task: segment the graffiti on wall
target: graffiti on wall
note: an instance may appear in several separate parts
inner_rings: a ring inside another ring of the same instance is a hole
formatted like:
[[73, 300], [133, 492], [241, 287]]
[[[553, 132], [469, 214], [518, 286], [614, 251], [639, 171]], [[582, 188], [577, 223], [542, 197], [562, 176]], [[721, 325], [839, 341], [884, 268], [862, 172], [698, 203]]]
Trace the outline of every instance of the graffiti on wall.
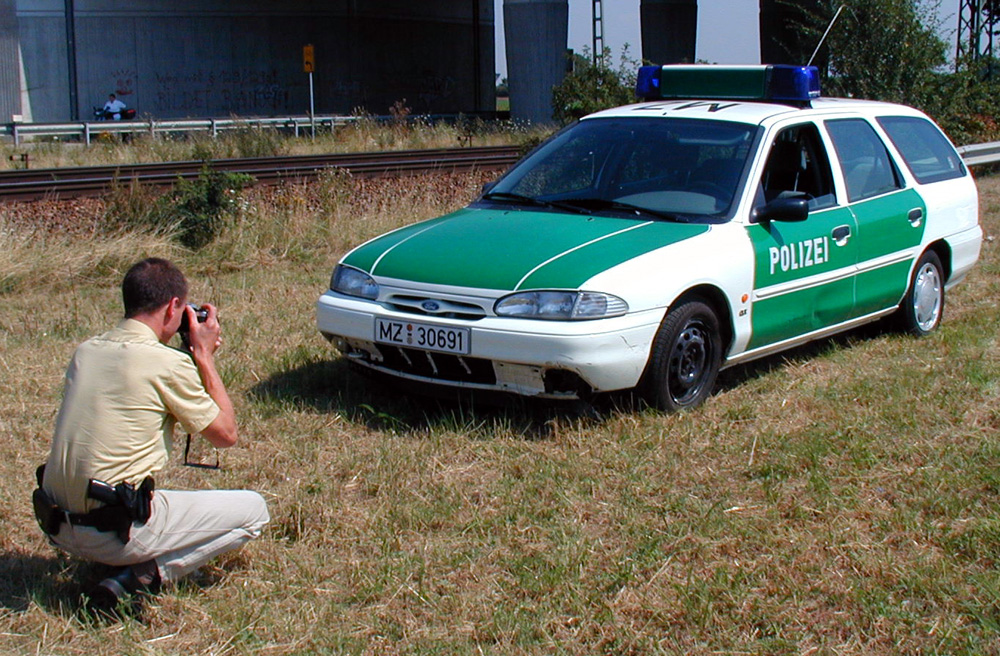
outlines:
[[127, 98], [135, 93], [136, 83], [136, 71], [128, 69], [120, 69], [113, 72], [111, 77], [115, 80], [113, 86], [113, 93], [122, 100], [127, 102]]
[[286, 85], [282, 84], [276, 70], [262, 71], [243, 68], [200, 70], [182, 74], [172, 73], [154, 73], [154, 104], [158, 111], [190, 116], [221, 113], [266, 115], [288, 112], [289, 91]]
[[453, 98], [457, 84], [456, 80], [452, 77], [447, 75], [440, 75], [433, 71], [424, 69], [418, 77], [420, 84], [420, 89], [419, 97], [422, 103], [427, 107], [433, 107], [438, 106], [444, 102]]

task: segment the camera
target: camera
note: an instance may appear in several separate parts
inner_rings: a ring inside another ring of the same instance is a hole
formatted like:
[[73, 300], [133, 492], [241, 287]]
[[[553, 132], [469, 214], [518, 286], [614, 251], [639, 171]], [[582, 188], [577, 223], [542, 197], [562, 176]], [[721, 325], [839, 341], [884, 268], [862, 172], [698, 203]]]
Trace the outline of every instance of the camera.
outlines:
[[[190, 350], [190, 326], [187, 312], [185, 311], [182, 315], [181, 323], [178, 329], [178, 333], [186, 349]], [[189, 302], [188, 306], [194, 310], [198, 323], [202, 323], [206, 321], [208, 316], [208, 310]]]

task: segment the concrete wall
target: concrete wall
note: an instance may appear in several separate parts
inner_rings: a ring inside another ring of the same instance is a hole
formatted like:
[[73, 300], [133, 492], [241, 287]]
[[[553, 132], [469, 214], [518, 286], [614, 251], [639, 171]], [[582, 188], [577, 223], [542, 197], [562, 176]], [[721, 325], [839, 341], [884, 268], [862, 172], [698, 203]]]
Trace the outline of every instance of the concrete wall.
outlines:
[[534, 122], [550, 122], [553, 116], [552, 99], [552, 88], [561, 82], [567, 72], [568, 0], [503, 0], [505, 41], [512, 118]]
[[[386, 114], [394, 102], [405, 100], [415, 113], [444, 113], [490, 111], [494, 104], [493, 5], [485, 0], [443, 0], [415, 3], [402, 0], [269, 1], [179, 0], [74, 0], [78, 113], [84, 119], [113, 92], [130, 107], [157, 118], [301, 114], [309, 111], [309, 81], [302, 64], [303, 45], [315, 46], [315, 109], [317, 113], [347, 113], [360, 106], [375, 114]], [[36, 121], [66, 121], [71, 113], [65, 0], [17, 0], [17, 16], [32, 114]]]

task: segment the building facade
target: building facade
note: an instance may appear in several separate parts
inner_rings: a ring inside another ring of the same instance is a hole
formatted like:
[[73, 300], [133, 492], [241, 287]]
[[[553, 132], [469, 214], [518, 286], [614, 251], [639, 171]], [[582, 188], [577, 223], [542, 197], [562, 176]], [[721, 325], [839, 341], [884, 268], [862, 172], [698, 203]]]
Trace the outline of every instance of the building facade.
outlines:
[[306, 0], [240, 0], [0, 0], [0, 56], [0, 92], [0, 112], [38, 122], [88, 118], [112, 93], [142, 115], [166, 118], [221, 116], [267, 116], [308, 113], [310, 105], [309, 75], [304, 71], [303, 48], [312, 44], [315, 60], [313, 84], [316, 113], [348, 113], [360, 107], [373, 114], [387, 114], [393, 103], [402, 102], [416, 113], [479, 112], [494, 109], [493, 5], [483, 0], [443, 0], [415, 3], [398, 0], [333, 0], [320, 3]]

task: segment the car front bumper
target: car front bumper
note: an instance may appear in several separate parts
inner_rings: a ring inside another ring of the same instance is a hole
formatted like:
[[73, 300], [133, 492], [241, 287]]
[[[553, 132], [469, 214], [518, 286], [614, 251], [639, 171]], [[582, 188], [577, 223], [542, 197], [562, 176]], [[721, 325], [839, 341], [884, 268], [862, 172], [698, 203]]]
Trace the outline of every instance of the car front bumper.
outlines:
[[[343, 354], [364, 366], [408, 379], [458, 387], [500, 390], [529, 396], [572, 397], [587, 391], [608, 391], [631, 388], [637, 385], [645, 368], [652, 343], [663, 315], [663, 309], [631, 313], [620, 317], [583, 321], [549, 321], [488, 316], [472, 321], [417, 315], [393, 311], [377, 303], [326, 291], [317, 302], [317, 324], [321, 333], [336, 344]], [[434, 326], [467, 328], [471, 330], [471, 351], [463, 356], [400, 347], [375, 341], [375, 322], [377, 317], [391, 320], [417, 322]]]

